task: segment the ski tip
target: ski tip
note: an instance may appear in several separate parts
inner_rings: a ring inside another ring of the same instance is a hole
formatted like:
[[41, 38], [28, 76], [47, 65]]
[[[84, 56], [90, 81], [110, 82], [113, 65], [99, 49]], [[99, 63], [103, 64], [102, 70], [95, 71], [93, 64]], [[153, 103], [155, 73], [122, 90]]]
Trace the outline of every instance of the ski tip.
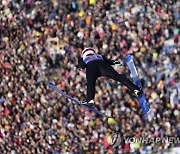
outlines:
[[48, 84], [49, 86], [53, 86], [55, 85], [51, 82], [49, 82]]
[[128, 56], [127, 54], [125, 58], [127, 63], [129, 61], [132, 59], [132, 56], [128, 54]]

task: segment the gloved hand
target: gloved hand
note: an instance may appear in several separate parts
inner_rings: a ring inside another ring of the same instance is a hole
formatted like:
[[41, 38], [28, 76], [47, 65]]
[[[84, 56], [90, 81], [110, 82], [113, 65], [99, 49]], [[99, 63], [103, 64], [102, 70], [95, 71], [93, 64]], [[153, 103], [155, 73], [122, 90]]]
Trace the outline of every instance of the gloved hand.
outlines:
[[116, 65], [124, 66], [122, 62], [120, 61], [114, 61], [113, 63]]
[[87, 68], [86, 67], [86, 65], [81, 57], [78, 57], [78, 68], [83, 69]]

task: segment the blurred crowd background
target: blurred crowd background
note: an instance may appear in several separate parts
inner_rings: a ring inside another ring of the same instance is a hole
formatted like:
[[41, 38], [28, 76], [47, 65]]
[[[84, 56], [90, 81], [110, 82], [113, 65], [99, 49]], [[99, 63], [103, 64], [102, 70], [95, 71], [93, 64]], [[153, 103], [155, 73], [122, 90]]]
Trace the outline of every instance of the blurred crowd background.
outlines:
[[[179, 47], [180, 43], [179, 26], [180, 19], [179, 9], [180, 3], [176, 0], [153, 0], [149, 1], [141, 0], [27, 0], [1, 0], [0, 3], [0, 153], [10, 153], [14, 154], [21, 153], [51, 153], [55, 154], [64, 153], [141, 153], [152, 153], [170, 151], [175, 147], [179, 147], [177, 143], [171, 144], [149, 144], [133, 143], [129, 144], [122, 142], [120, 146], [116, 149], [111, 148], [108, 144], [108, 135], [115, 131], [120, 132], [121, 136], [165, 137], [169, 136], [176, 137], [180, 136], [179, 71]], [[132, 54], [137, 67], [140, 78], [144, 79], [144, 90], [147, 100], [151, 106], [151, 110], [146, 120], [142, 120], [141, 115], [141, 110], [138, 100], [130, 94], [127, 88], [118, 83], [106, 78], [101, 78], [97, 80], [95, 102], [99, 106], [99, 110], [114, 117], [111, 123], [107, 123], [107, 119], [99, 117], [93, 113], [70, 102], [56, 93], [48, 85], [49, 80], [57, 85], [60, 89], [71, 96], [80, 100], [84, 100], [86, 95], [86, 88], [85, 71], [78, 70], [77, 63], [77, 59], [82, 49], [89, 46], [94, 48], [97, 53], [101, 53], [111, 59], [124, 61], [124, 67], [114, 66], [119, 73], [124, 72], [130, 77], [129, 71], [124, 60], [125, 54]]]

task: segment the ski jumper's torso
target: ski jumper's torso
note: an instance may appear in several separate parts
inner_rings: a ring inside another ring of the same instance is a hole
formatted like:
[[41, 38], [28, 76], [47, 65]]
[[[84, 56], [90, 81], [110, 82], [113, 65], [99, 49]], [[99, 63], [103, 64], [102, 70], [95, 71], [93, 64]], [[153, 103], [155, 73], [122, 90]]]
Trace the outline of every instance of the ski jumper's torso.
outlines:
[[99, 60], [103, 60], [103, 59], [102, 55], [96, 54], [92, 54], [94, 55], [89, 55], [83, 58], [83, 60], [87, 65], [90, 61], [91, 62]]
[[86, 72], [88, 77], [89, 76], [94, 78], [98, 78], [98, 77], [102, 76], [103, 73], [102, 73], [105, 68], [111, 67], [103, 58], [103, 56], [99, 54], [92, 54], [94, 55], [89, 55], [83, 58], [83, 60], [87, 67]]

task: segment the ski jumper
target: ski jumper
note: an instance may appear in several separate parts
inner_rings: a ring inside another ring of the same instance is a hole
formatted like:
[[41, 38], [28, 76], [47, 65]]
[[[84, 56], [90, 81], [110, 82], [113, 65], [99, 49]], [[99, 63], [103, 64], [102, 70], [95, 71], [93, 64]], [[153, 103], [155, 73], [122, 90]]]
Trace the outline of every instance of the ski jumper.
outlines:
[[134, 90], [139, 90], [141, 89], [137, 86], [127, 78], [125, 74], [120, 74], [110, 65], [115, 65], [114, 60], [107, 59], [105, 56], [98, 54], [89, 54], [82, 58], [79, 57], [78, 59], [78, 63], [80, 68], [85, 69], [86, 67], [86, 71], [87, 89], [87, 96], [86, 101], [89, 102], [89, 101], [94, 99], [95, 93], [95, 88], [96, 80], [100, 77], [102, 76], [110, 78], [117, 81], [121, 82], [121, 84], [127, 86], [134, 94]]

